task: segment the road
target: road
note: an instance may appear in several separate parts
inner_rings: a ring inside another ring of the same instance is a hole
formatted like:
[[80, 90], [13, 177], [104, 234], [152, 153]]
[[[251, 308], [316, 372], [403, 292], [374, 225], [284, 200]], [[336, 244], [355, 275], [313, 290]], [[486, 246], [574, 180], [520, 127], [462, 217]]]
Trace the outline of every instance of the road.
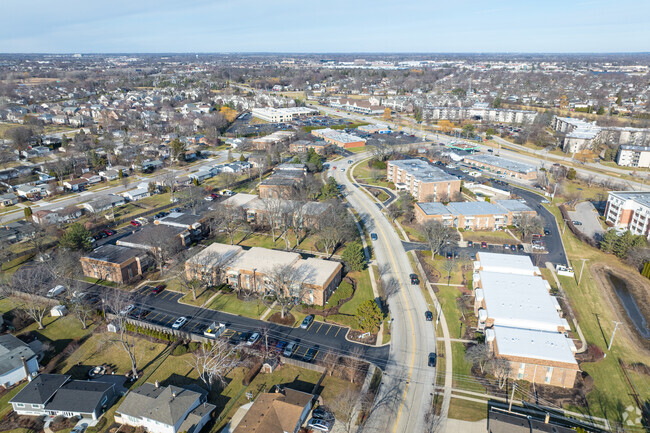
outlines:
[[[83, 203], [92, 199], [110, 194], [119, 194], [131, 189], [136, 188], [139, 183], [146, 182], [154, 182], [160, 180], [164, 180], [170, 169], [162, 169], [152, 176], [148, 177], [132, 176], [130, 181], [126, 186], [122, 185], [104, 188], [99, 190], [85, 191], [64, 196], [66, 198], [58, 199], [56, 202], [44, 200], [40, 200], [36, 202], [27, 202], [23, 204], [26, 206], [30, 206], [33, 212], [40, 210], [53, 210]], [[173, 170], [179, 176], [196, 170], [199, 166], [210, 163], [224, 163], [227, 159], [227, 151], [220, 151], [219, 156], [200, 161], [198, 164]], [[16, 211], [7, 213], [0, 215], [0, 224], [6, 223], [24, 217], [24, 212], [22, 208]]]
[[[388, 301], [392, 321], [391, 338], [389, 357], [377, 398], [380, 405], [370, 418], [366, 431], [411, 433], [424, 431], [424, 417], [431, 406], [431, 396], [436, 376], [436, 369], [427, 365], [428, 353], [436, 351], [436, 339], [433, 322], [425, 322], [426, 302], [419, 287], [410, 284], [409, 274], [414, 272], [400, 240], [393, 227], [370, 198], [352, 184], [340, 167], [338, 170], [330, 170], [329, 174], [345, 187], [348, 202], [358, 213], [360, 218], [368, 230], [378, 235], [378, 240], [371, 243], [376, 257], [375, 263], [382, 269], [389, 269], [382, 276], [382, 281], [387, 287], [393, 278], [399, 286], [397, 292], [389, 296]], [[355, 162], [368, 156], [367, 154], [359, 154], [350, 158]]]

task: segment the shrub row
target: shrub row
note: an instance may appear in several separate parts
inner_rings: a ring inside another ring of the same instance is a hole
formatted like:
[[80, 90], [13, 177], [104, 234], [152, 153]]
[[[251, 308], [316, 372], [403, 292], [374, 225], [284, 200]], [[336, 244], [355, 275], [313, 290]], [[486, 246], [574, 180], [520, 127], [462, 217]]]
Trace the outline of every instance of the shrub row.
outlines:
[[176, 337], [172, 334], [158, 330], [137, 326], [131, 323], [126, 323], [126, 330], [132, 332], [136, 333], [156, 339], [162, 341], [172, 342], [176, 341]]

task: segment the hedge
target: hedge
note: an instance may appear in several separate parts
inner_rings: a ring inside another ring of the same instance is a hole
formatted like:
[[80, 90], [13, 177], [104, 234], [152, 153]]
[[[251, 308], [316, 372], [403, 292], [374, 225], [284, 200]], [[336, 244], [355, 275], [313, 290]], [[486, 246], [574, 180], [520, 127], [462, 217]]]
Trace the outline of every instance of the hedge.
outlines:
[[262, 366], [262, 361], [259, 361], [253, 365], [246, 375], [242, 380], [243, 385], [246, 386], [250, 385], [250, 384], [254, 379], [260, 371]]

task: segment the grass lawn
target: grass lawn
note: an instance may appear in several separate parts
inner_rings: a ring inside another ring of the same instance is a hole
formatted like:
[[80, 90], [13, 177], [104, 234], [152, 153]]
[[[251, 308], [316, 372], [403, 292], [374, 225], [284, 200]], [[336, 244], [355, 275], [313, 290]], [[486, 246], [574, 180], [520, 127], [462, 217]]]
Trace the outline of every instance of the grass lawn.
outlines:
[[522, 242], [519, 240], [515, 240], [508, 232], [499, 230], [497, 231], [465, 231], [461, 233], [465, 241], [480, 242], [485, 242], [498, 244], [502, 244], [506, 243], [511, 244], [514, 242]]
[[16, 308], [17, 304], [15, 300], [13, 298], [9, 297], [5, 297], [1, 299], [0, 300], [0, 314], [4, 314]]
[[87, 329], [82, 329], [80, 321], [72, 315], [60, 317], [52, 317], [48, 315], [44, 320], [44, 329], [38, 331], [38, 324], [34, 323], [23, 329], [21, 333], [33, 331], [39, 335], [39, 339], [43, 342], [49, 342], [57, 352], [62, 351], [74, 338], [81, 338], [89, 334], [94, 330], [95, 326], [89, 320]]
[[349, 301], [341, 306], [339, 310], [340, 314], [328, 316], [327, 321], [334, 322], [354, 329], [358, 326], [354, 317], [353, 317], [360, 304], [369, 299], [374, 299], [368, 270], [351, 272], [347, 275], [357, 281], [357, 287], [354, 297]]
[[12, 406], [9, 403], [10, 400], [27, 385], [27, 381], [16, 386], [11, 389], [0, 398], [0, 416], [4, 417], [4, 415], [8, 413], [12, 410]]
[[159, 207], [165, 205], [171, 204], [171, 193], [164, 193], [162, 194], [155, 194], [149, 197], [147, 197], [137, 201], [137, 203], [145, 206], [151, 208]]
[[21, 209], [22, 208], [16, 205], [11, 205], [9, 206], [1, 207], [0, 210], [0, 214], [2, 214], [15, 211], [19, 209]]
[[597, 198], [603, 198], [606, 200], [608, 190], [602, 187], [596, 186], [589, 186], [585, 183], [577, 180], [571, 181], [565, 181], [563, 184], [564, 191], [563, 192], [564, 195], [570, 195], [575, 194], [579, 195], [582, 200], [594, 200]]
[[216, 298], [207, 308], [225, 312], [228, 313], [251, 318], [259, 318], [260, 316], [267, 308], [260, 300], [243, 301], [238, 299], [236, 293], [223, 293]]
[[458, 419], [469, 421], [478, 421], [487, 418], [487, 404], [451, 397], [451, 400], [448, 414], [449, 418]]
[[211, 298], [214, 295], [218, 292], [213, 289], [207, 289], [202, 292], [197, 290], [197, 297], [195, 301], [191, 292], [185, 294], [180, 300], [180, 302], [196, 306], [201, 306]]
[[471, 363], [466, 362], [465, 357], [465, 348], [462, 342], [451, 342], [452, 348], [453, 371], [454, 375], [453, 382], [453, 387], [471, 391], [481, 392], [485, 392], [485, 388], [475, 379], [471, 376]]
[[[118, 335], [106, 332], [92, 334], [72, 355], [63, 359], [62, 363], [57, 366], [57, 372], [70, 374], [79, 379], [85, 378], [89, 367], [105, 364], [111, 366], [117, 374], [124, 374], [131, 370], [131, 364], [128, 356], [122, 347]], [[144, 339], [137, 338], [135, 350], [138, 368], [145, 370], [167, 346], [161, 343], [150, 342]]]

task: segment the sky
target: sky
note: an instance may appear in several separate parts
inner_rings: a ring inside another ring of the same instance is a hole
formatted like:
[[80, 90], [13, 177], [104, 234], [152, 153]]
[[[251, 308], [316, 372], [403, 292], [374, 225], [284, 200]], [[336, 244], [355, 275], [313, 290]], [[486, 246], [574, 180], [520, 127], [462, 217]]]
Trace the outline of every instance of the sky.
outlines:
[[171, 0], [0, 0], [0, 53], [162, 53], [281, 52], [285, 53], [404, 52], [430, 53], [471, 52], [546, 52], [557, 53], [580, 52], [650, 52], [650, 0], [450, 0], [443, 2], [439, 0]]

